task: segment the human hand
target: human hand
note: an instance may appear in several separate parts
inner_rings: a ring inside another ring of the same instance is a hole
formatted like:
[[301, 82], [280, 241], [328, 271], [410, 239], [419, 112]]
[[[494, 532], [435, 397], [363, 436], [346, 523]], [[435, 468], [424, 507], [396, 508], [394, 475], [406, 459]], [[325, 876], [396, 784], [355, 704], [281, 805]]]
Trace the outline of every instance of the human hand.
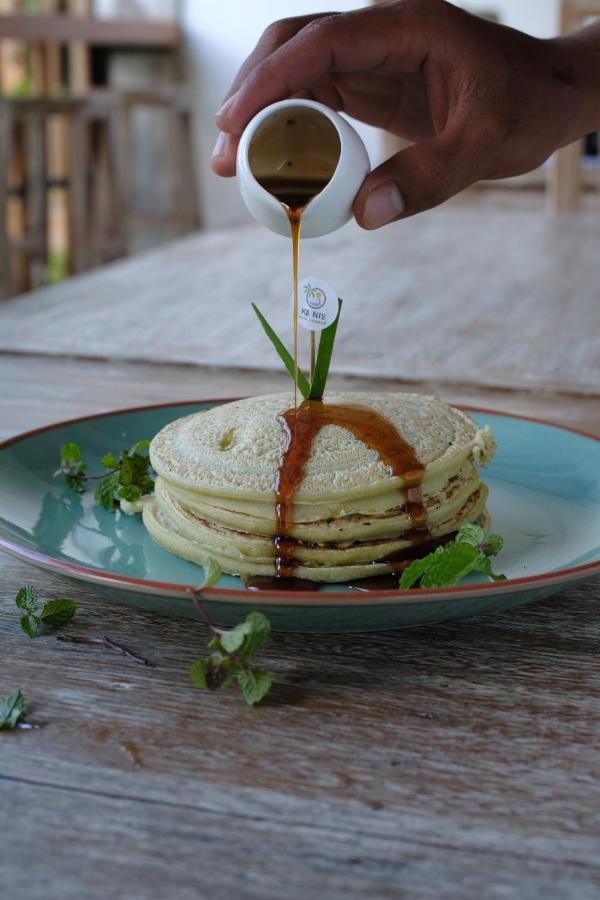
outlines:
[[585, 95], [590, 78], [582, 54], [575, 53], [572, 39], [541, 40], [473, 16], [443, 0], [398, 0], [350, 12], [284, 19], [271, 25], [241, 68], [216, 119], [221, 131], [212, 162], [215, 173], [226, 176], [235, 174], [235, 156], [240, 134], [249, 121], [263, 106], [288, 97], [314, 99], [355, 118], [415, 142], [376, 168], [365, 180], [355, 199], [354, 210], [358, 223], [370, 229], [438, 205], [476, 181], [520, 174], [538, 166], [556, 149], [592, 129], [586, 122]]

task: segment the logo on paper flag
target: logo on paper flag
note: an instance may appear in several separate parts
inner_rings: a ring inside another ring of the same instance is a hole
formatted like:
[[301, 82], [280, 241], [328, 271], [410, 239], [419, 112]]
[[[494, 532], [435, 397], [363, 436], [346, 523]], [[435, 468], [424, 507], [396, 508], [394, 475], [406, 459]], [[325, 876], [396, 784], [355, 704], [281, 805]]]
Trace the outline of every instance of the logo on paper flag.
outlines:
[[321, 278], [309, 277], [302, 279], [299, 284], [298, 295], [299, 308], [298, 313], [298, 320], [300, 325], [307, 330], [315, 331], [322, 330], [334, 322], [338, 311], [338, 301], [337, 294], [330, 285]]

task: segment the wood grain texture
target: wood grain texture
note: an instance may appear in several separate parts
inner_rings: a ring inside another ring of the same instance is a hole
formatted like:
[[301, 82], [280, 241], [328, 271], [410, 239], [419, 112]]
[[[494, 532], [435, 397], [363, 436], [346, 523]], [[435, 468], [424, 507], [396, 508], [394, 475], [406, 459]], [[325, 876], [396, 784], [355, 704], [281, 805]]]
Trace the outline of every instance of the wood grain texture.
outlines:
[[261, 709], [246, 709], [234, 691], [218, 696], [197, 692], [186, 673], [206, 641], [205, 627], [113, 606], [82, 587], [66, 591], [81, 603], [71, 633], [107, 633], [154, 660], [157, 668], [147, 669], [101, 650], [59, 644], [50, 634], [31, 641], [20, 633], [13, 596], [25, 576], [42, 585], [48, 597], [66, 592], [64, 581], [24, 570], [21, 562], [5, 559], [2, 568], [0, 691], [20, 686], [31, 703], [30, 719], [40, 729], [2, 736], [0, 828], [9, 841], [3, 845], [3, 883], [11, 887], [10, 897], [76, 897], [86, 883], [86, 896], [193, 897], [207, 871], [218, 871], [215, 897], [277, 897], [288, 884], [291, 896], [355, 897], [595, 897], [599, 886], [600, 768], [597, 751], [600, 675], [597, 660], [599, 591], [593, 584], [542, 604], [503, 615], [388, 634], [329, 636], [276, 635], [261, 658], [276, 679], [273, 693]]
[[[259, 658], [275, 678], [273, 691], [259, 709], [246, 708], [235, 689], [217, 696], [198, 691], [188, 679], [189, 667], [207, 645], [205, 626], [129, 608], [11, 558], [0, 555], [0, 697], [19, 686], [27, 698], [34, 730], [0, 734], [0, 883], [9, 900], [77, 900], [109, 897], [126, 900], [277, 898], [399, 898], [413, 900], [595, 900], [600, 894], [600, 665], [600, 581], [591, 582], [542, 603], [503, 614], [397, 632], [363, 635], [275, 635]], [[289, 387], [285, 374], [248, 369], [66, 357], [49, 354], [0, 353], [0, 438], [70, 417], [146, 403], [241, 395]], [[584, 387], [577, 393], [557, 356], [544, 390], [506, 389], [439, 379], [435, 369], [408, 387], [439, 394], [452, 401], [536, 416], [600, 433], [600, 404]], [[153, 660], [149, 669], [102, 649], [61, 643], [48, 633], [31, 641], [20, 632], [14, 594], [27, 581], [36, 584], [45, 598], [71, 595], [79, 604], [70, 634], [107, 635]], [[60, 293], [38, 293], [40, 320], [34, 306], [2, 305], [13, 334], [44, 326], [55, 336], [62, 327], [70, 354], [84, 353], [96, 325], [71, 307], [75, 320], [66, 319]], [[331, 386], [403, 389], [406, 380], [336, 374]], [[103, 269], [105, 297], [117, 297], [122, 264]], [[175, 255], [194, 245], [195, 238], [171, 248]], [[225, 322], [218, 321], [215, 340], [224, 341]], [[115, 328], [104, 334], [110, 347]], [[193, 272], [182, 256], [182, 272]], [[500, 347], [498, 360], [512, 353]]]
[[[284, 372], [264, 372], [231, 368], [211, 368], [199, 366], [154, 365], [142, 363], [6, 354], [0, 353], [0, 384], [3, 390], [0, 420], [0, 440], [24, 431], [67, 419], [124, 407], [176, 401], [237, 397], [289, 389], [289, 377]], [[536, 417], [600, 435], [600, 405], [596, 397], [555, 394], [549, 391], [483, 389], [472, 386], [449, 385], [432, 380], [419, 382], [344, 376], [333, 373], [329, 381], [331, 389], [405, 390], [435, 394], [450, 402]]]
[[[333, 368], [341, 374], [409, 380], [436, 380], [444, 383], [539, 388], [600, 394], [600, 287], [597, 274], [597, 248], [600, 237], [600, 217], [596, 214], [551, 218], [526, 210], [489, 210], [455, 206], [416, 217], [375, 232], [364, 232], [353, 224], [318, 241], [304, 241], [301, 271], [325, 276], [346, 299]], [[291, 261], [287, 241], [257, 225], [196, 235], [61, 284], [0, 304], [0, 350], [94, 357], [278, 370], [280, 363], [255, 320], [249, 303], [256, 300], [280, 334], [290, 339]]]

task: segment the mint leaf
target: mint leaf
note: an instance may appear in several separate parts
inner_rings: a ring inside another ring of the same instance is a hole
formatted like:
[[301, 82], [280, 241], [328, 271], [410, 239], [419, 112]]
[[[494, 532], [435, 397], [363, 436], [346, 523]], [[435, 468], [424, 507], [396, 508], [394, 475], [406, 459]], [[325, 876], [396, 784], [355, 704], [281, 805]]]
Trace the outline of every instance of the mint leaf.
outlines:
[[200, 589], [212, 586], [217, 583], [221, 576], [222, 572], [221, 568], [217, 562], [212, 558], [208, 558], [202, 565], [204, 573], [204, 581], [200, 587]]
[[471, 571], [475, 568], [482, 557], [477, 548], [470, 544], [457, 541], [437, 549], [442, 553], [435, 553], [427, 569], [421, 577], [421, 587], [430, 587], [451, 586], [456, 584]]
[[53, 627], [59, 627], [65, 624], [71, 620], [75, 614], [77, 607], [76, 603], [72, 600], [65, 598], [58, 598], [47, 602], [44, 606], [41, 613], [41, 620], [43, 624]]
[[503, 540], [501, 536], [492, 534], [487, 536], [482, 543], [482, 548], [486, 556], [490, 556], [497, 555], [503, 547]]
[[210, 645], [218, 648], [229, 654], [239, 651], [239, 656], [245, 662], [249, 662], [255, 651], [269, 641], [271, 631], [270, 624], [267, 618], [262, 614], [255, 611], [247, 615], [246, 619], [230, 630], [222, 630]]
[[149, 447], [151, 443], [149, 439], [142, 439], [134, 444], [130, 449], [129, 452], [130, 455], [140, 454]]
[[135, 472], [133, 460], [128, 456], [123, 456], [120, 465], [120, 476], [119, 480], [122, 485], [131, 485], [135, 476]]
[[[426, 572], [431, 560], [433, 553], [415, 560], [402, 572], [399, 583], [400, 589], [408, 589], [418, 582], [421, 576]], [[436, 548], [435, 553], [443, 548]]]
[[[295, 368], [294, 359], [285, 346], [257, 307], [253, 302], [252, 307], [258, 318], [266, 334], [271, 341], [291, 377], [295, 378]], [[310, 385], [304, 374], [298, 369], [298, 388], [305, 399], [308, 399], [310, 392]]]
[[190, 678], [199, 688], [206, 689], [213, 691], [220, 690], [229, 686], [233, 680], [238, 666], [232, 660], [217, 653], [214, 653], [207, 657], [198, 660], [190, 667]]
[[17, 607], [28, 612], [34, 612], [37, 607], [37, 590], [31, 585], [26, 585], [17, 592], [15, 600]]
[[485, 531], [481, 526], [471, 523], [464, 523], [459, 528], [455, 540], [461, 542], [470, 544], [474, 546], [480, 545], [483, 541], [485, 537]]
[[338, 311], [335, 320], [321, 332], [313, 377], [308, 396], [308, 400], [321, 400], [325, 391], [340, 316], [343, 303], [342, 299], [338, 297]]
[[35, 637], [39, 629], [40, 621], [39, 617], [30, 613], [21, 617], [20, 622], [21, 629], [28, 637], [33, 638]]
[[252, 667], [252, 668], [240, 671], [237, 678], [241, 688], [244, 699], [249, 705], [253, 705], [261, 701], [271, 688], [272, 684], [272, 680], [269, 674], [263, 669], [259, 667]]
[[271, 628], [269, 620], [261, 613], [254, 611], [247, 615], [244, 625], [248, 628], [247, 636], [240, 651], [240, 655], [245, 662], [249, 662], [254, 653], [258, 649], [269, 641], [271, 634]]
[[102, 507], [109, 511], [114, 509], [116, 502], [116, 495], [119, 484], [119, 473], [113, 473], [100, 481], [95, 490], [95, 499]]
[[496, 555], [503, 546], [502, 538], [497, 535], [485, 536], [485, 532], [480, 526], [472, 524], [464, 524], [459, 529], [453, 541], [448, 542], [423, 558], [413, 561], [402, 573], [399, 583], [400, 589], [409, 589], [418, 583], [424, 588], [446, 587], [455, 585], [471, 572], [478, 571], [495, 580], [505, 580], [505, 575], [497, 575], [492, 571], [490, 557]]
[[11, 730], [15, 729], [25, 716], [27, 711], [26, 701], [20, 690], [16, 690], [6, 696], [0, 703], [0, 730]]
[[264, 615], [255, 611], [248, 614], [245, 620], [229, 630], [217, 628], [211, 621], [202, 603], [200, 589], [191, 589], [193, 602], [213, 636], [208, 645], [211, 655], [197, 660], [190, 669], [190, 678], [201, 689], [218, 690], [229, 686], [236, 677], [246, 703], [253, 704], [259, 702], [271, 687], [271, 677], [261, 667], [252, 667], [250, 663], [253, 653], [269, 639], [271, 630], [269, 621]]
[[81, 447], [75, 443], [67, 443], [61, 446], [61, 459], [66, 462], [78, 462], [82, 460], [82, 454]]
[[233, 653], [241, 647], [250, 632], [251, 627], [246, 621], [239, 624], [230, 630], [222, 632], [218, 640], [224, 651], [229, 654]]
[[500, 574], [496, 575], [492, 570], [491, 565], [491, 561], [488, 556], [484, 556], [481, 565], [481, 570], [490, 577], [493, 581], [501, 581], [506, 580], [506, 576], [504, 574]]
[[118, 457], [112, 452], [107, 453], [102, 457], [101, 464], [108, 472], [103, 475], [86, 475], [87, 466], [83, 460], [81, 448], [75, 443], [64, 444], [61, 450], [61, 466], [53, 475], [63, 476], [67, 485], [79, 492], [83, 492], [85, 483], [88, 479], [100, 479], [95, 491], [95, 499], [104, 508], [111, 511], [118, 507], [120, 498], [133, 502], [145, 494], [153, 493], [154, 481], [150, 473], [150, 461], [148, 456], [143, 454], [150, 444], [148, 439], [139, 440], [128, 450], [122, 450]]
[[142, 495], [142, 490], [138, 485], [129, 484], [118, 489], [118, 494], [119, 498], [126, 500], [129, 502], [133, 502], [139, 499]]
[[62, 476], [67, 486], [78, 492], [82, 492], [84, 489], [85, 474], [87, 467], [82, 457], [82, 452], [80, 446], [74, 443], [69, 443], [62, 445], [61, 450], [60, 468], [53, 473], [53, 477]]

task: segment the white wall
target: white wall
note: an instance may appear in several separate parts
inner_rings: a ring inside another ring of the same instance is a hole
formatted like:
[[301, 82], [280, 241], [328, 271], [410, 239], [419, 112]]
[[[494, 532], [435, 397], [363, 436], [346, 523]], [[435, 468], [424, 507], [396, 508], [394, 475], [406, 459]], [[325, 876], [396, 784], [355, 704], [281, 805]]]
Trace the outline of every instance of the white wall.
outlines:
[[461, 6], [475, 12], [482, 10], [496, 10], [502, 23], [521, 30], [539, 37], [548, 37], [554, 35], [557, 29], [559, 0], [467, 0], [460, 2], [455, 1], [456, 5]]
[[[197, 95], [196, 124], [196, 146], [198, 154], [198, 171], [202, 216], [205, 226], [222, 226], [248, 220], [233, 179], [224, 180], [212, 174], [209, 161], [217, 132], [213, 117], [240, 64], [252, 49], [263, 30], [273, 20], [310, 11], [345, 10], [367, 5], [368, 0], [338, 0], [330, 3], [325, 0], [179, 0], [192, 80]], [[457, 3], [474, 11], [496, 9], [504, 23], [540, 36], [549, 36], [555, 32], [558, 0], [469, 0]], [[378, 134], [364, 126], [361, 130], [373, 162], [381, 160], [382, 152]]]

